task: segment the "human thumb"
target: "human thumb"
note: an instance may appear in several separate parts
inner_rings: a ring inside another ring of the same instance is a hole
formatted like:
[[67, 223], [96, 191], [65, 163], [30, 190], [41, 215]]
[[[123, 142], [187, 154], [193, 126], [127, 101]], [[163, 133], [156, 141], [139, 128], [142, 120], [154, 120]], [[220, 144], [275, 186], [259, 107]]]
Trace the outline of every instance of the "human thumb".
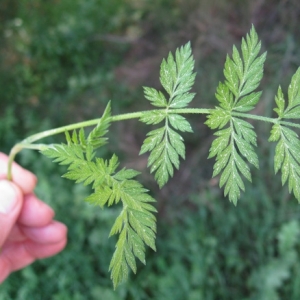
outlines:
[[3, 245], [17, 219], [21, 209], [22, 205], [22, 198], [23, 200], [22, 194], [19, 188], [13, 183], [6, 180], [1, 180], [0, 183], [0, 247]]

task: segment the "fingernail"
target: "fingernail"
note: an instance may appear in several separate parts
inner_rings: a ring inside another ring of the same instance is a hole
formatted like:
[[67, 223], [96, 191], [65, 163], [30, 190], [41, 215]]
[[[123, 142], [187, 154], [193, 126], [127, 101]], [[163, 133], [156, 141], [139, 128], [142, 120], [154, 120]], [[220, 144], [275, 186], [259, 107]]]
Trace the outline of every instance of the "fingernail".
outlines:
[[15, 206], [17, 202], [18, 198], [16, 191], [12, 185], [7, 181], [3, 181], [0, 181], [0, 213], [7, 214], [11, 212]]

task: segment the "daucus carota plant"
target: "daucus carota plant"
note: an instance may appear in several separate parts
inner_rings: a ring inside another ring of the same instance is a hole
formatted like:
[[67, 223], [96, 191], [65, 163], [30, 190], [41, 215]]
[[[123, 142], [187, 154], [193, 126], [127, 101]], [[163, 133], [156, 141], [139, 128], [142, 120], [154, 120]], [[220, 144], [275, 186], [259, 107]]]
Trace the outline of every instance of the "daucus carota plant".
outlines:
[[[135, 179], [139, 172], [131, 169], [118, 169], [118, 159], [116, 155], [107, 160], [95, 156], [95, 150], [107, 143], [106, 134], [111, 123], [136, 118], [148, 125], [156, 125], [156, 128], [149, 132], [141, 147], [140, 155], [149, 152], [148, 166], [161, 189], [173, 175], [174, 168], [179, 169], [180, 159], [185, 159], [185, 147], [181, 132], [193, 132], [190, 124], [183, 115], [192, 114], [207, 114], [206, 125], [215, 131], [215, 139], [210, 147], [209, 158], [215, 157], [213, 176], [219, 176], [220, 187], [224, 187], [224, 193], [235, 206], [245, 188], [243, 179], [251, 180], [251, 171], [249, 165], [259, 166], [258, 157], [255, 151], [257, 137], [253, 126], [245, 119], [251, 119], [268, 122], [273, 124], [269, 140], [277, 143], [274, 160], [275, 173], [281, 170], [283, 184], [287, 182], [290, 190], [300, 202], [300, 143], [297, 133], [292, 129], [300, 126], [290, 120], [300, 119], [300, 68], [293, 76], [288, 90], [287, 101], [280, 87], [275, 98], [277, 117], [272, 118], [250, 114], [260, 99], [261, 91], [256, 91], [263, 76], [263, 69], [266, 53], [260, 54], [261, 44], [253, 26], [249, 33], [242, 41], [240, 52], [234, 45], [232, 55], [227, 57], [224, 69], [225, 81], [218, 84], [216, 95], [219, 105], [212, 109], [192, 108], [187, 107], [196, 94], [190, 92], [195, 80], [194, 63], [190, 43], [183, 46], [163, 60], [160, 70], [160, 79], [164, 92], [148, 87], [144, 87], [145, 98], [154, 106], [153, 110], [117, 115], [112, 115], [109, 102], [101, 118], [74, 124], [46, 131], [30, 136], [14, 146], [11, 150], [8, 169], [8, 178], [12, 179], [11, 164], [16, 154], [24, 148], [37, 150], [57, 163], [67, 166], [67, 172], [62, 176], [78, 183], [91, 186], [93, 192], [85, 200], [100, 207], [109, 206], [121, 202], [123, 207], [111, 230], [110, 235], [119, 235], [115, 250], [109, 267], [114, 287], [127, 278], [130, 268], [133, 272], [137, 271], [136, 258], [145, 264], [145, 246], [155, 249], [156, 224], [154, 200], [143, 186]], [[42, 138], [65, 132], [66, 143], [48, 145], [34, 143]], [[95, 126], [87, 136], [84, 127]]]

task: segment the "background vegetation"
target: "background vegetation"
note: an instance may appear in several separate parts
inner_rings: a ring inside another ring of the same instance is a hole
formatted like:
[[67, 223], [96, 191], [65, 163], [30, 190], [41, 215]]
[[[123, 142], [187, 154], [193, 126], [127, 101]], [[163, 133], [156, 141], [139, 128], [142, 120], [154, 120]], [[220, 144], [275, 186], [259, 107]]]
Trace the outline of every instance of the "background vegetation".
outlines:
[[[8, 153], [13, 144], [32, 133], [101, 115], [106, 104], [111, 98], [114, 114], [148, 108], [148, 102], [143, 100], [142, 85], [159, 87], [159, 64], [168, 52], [190, 40], [196, 61], [197, 74], [195, 90], [197, 94], [192, 107], [212, 107], [216, 102], [214, 94], [218, 81], [223, 79], [222, 71], [226, 55], [254, 24], [268, 54], [262, 86], [264, 93], [255, 113], [271, 116], [274, 105], [274, 97], [279, 83], [286, 88], [291, 76], [300, 65], [299, 1], [295, 0], [233, 0], [229, 1], [213, 0], [166, 0], [144, 1], [66, 0], [41, 1], [35, 0], [3, 0], [0, 4], [0, 89], [1, 93], [0, 126], [0, 139], [1, 151]], [[194, 133], [184, 136], [187, 143], [187, 159], [171, 181], [160, 191], [147, 171], [140, 178], [158, 200], [158, 226], [157, 253], [147, 252], [147, 267], [140, 265], [137, 274], [114, 292], [109, 278], [108, 267], [115, 241], [107, 238], [118, 209], [98, 210], [82, 201], [88, 191], [80, 185], [76, 186], [59, 177], [63, 170], [35, 152], [25, 151], [18, 157], [20, 163], [37, 174], [39, 181], [36, 191], [39, 197], [55, 208], [57, 218], [69, 226], [69, 243], [64, 252], [13, 274], [0, 288], [0, 299], [165, 299], [293, 299], [300, 299], [300, 243], [299, 204], [281, 185], [279, 176], [273, 174], [273, 146], [268, 143], [269, 125], [253, 123], [258, 133], [260, 171], [254, 171], [254, 181], [236, 208], [224, 198], [215, 179], [211, 179], [213, 161], [206, 160], [213, 135], [204, 124], [205, 117], [191, 117]], [[109, 146], [102, 155], [106, 156], [115, 150], [126, 166], [146, 171], [146, 156], [137, 156], [146, 131], [145, 126], [137, 126], [136, 120], [113, 124]]]

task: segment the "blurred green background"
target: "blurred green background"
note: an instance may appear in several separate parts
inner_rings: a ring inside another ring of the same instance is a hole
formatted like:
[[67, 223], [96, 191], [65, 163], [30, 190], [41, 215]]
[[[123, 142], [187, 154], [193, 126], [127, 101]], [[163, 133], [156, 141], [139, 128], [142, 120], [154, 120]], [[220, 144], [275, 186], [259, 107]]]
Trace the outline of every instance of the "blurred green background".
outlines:
[[[18, 157], [18, 162], [38, 175], [39, 183], [35, 193], [56, 209], [56, 218], [69, 225], [68, 246], [61, 254], [35, 263], [31, 266], [13, 274], [0, 288], [0, 299], [53, 299], [57, 300], [82, 299], [170, 299], [174, 300], [247, 299], [300, 299], [300, 243], [299, 204], [288, 192], [286, 187], [281, 188], [280, 175], [274, 176], [273, 161], [274, 146], [267, 142], [270, 126], [254, 122], [258, 137], [259, 171], [253, 170], [253, 184], [248, 186], [236, 208], [224, 198], [216, 179], [211, 179], [213, 160], [206, 160], [213, 135], [204, 124], [206, 116], [191, 116], [194, 133], [185, 135], [187, 158], [181, 169], [163, 189], [159, 190], [146, 169], [147, 156], [137, 156], [148, 127], [137, 125], [137, 120], [113, 124], [110, 135], [110, 143], [102, 155], [108, 156], [115, 151], [124, 165], [144, 172], [139, 178], [157, 199], [158, 221], [157, 254], [147, 250], [147, 266], [139, 265], [137, 275], [131, 274], [129, 281], [113, 291], [108, 268], [116, 240], [107, 237], [119, 209], [96, 209], [82, 201], [89, 191], [80, 185], [76, 186], [59, 176], [65, 171], [34, 151], [23, 151]], [[0, 88], [1, 92], [0, 127], [0, 150], [7, 153], [16, 142], [31, 134], [50, 128], [101, 116], [107, 101], [112, 100], [113, 114], [123, 113], [150, 108], [143, 96], [142, 85], [159, 88], [159, 66], [163, 57], [186, 42], [191, 40], [197, 73], [195, 91], [197, 95], [191, 107], [213, 107], [216, 103], [214, 95], [218, 82], [223, 79], [222, 71], [226, 56], [254, 24], [262, 42], [263, 49], [268, 51], [264, 77], [261, 88], [265, 91], [254, 113], [271, 116], [274, 105], [274, 96], [280, 83], [285, 91], [292, 75], [300, 65], [300, 4], [298, 0], [202, 0], [139, 0], [54, 0], [50, 1], [24, 0], [0, 0]], [[61, 142], [64, 137], [56, 137], [47, 141]]]

